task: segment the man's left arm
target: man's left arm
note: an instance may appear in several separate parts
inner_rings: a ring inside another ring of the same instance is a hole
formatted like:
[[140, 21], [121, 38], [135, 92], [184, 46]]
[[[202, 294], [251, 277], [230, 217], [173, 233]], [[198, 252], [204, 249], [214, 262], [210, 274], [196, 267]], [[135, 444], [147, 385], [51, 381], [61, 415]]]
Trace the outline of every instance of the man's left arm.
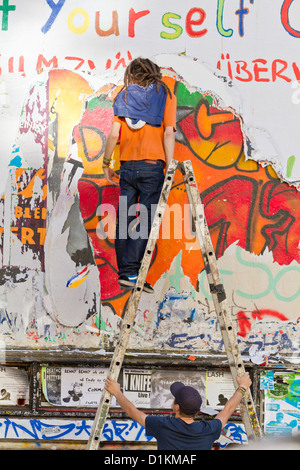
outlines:
[[175, 134], [174, 130], [172, 126], [169, 126], [165, 128], [164, 135], [164, 146], [166, 162], [166, 170], [167, 170], [170, 163], [173, 158], [174, 154], [175, 142]]
[[173, 93], [171, 99], [168, 95], [167, 98], [166, 105], [164, 115], [163, 126], [164, 124], [164, 147], [166, 162], [166, 171], [174, 155], [175, 143], [176, 121], [177, 101], [176, 97]]
[[109, 376], [106, 381], [105, 388], [111, 395], [115, 396], [117, 401], [121, 407], [128, 415], [132, 419], [137, 422], [142, 426], [145, 427], [145, 422], [147, 415], [136, 408], [123, 394], [120, 389], [120, 385], [114, 380]]

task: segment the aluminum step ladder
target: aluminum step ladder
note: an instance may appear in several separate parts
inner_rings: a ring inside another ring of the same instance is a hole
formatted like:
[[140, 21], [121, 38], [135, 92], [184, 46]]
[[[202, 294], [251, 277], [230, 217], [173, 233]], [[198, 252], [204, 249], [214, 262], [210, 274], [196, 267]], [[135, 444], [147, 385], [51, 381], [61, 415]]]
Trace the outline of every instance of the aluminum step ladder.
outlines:
[[[219, 274], [216, 258], [195, 177], [192, 165], [190, 161], [179, 162], [173, 159], [168, 168], [153, 222], [136, 284], [130, 296], [122, 323], [118, 341], [114, 351], [109, 370], [108, 375], [117, 381], [126, 351], [137, 310], [152, 258], [168, 198], [174, 181], [175, 172], [178, 168], [182, 174], [192, 212], [192, 218], [203, 259], [210, 289], [220, 326], [223, 341], [235, 387], [239, 386], [235, 377], [241, 377], [245, 371], [230, 313], [227, 306], [225, 290]], [[108, 391], [104, 390], [101, 397], [87, 446], [87, 450], [97, 450], [100, 444], [102, 431], [108, 414], [112, 397]], [[241, 416], [249, 439], [257, 439], [262, 437], [261, 431], [250, 389], [246, 393], [241, 403]]]

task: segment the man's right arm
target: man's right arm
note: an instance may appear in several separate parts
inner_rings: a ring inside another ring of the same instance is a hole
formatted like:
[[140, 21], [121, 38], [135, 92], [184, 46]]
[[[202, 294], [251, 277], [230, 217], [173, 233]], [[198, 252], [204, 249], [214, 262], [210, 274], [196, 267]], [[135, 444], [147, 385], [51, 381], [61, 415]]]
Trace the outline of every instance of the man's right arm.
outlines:
[[175, 95], [173, 93], [171, 99], [168, 95], [165, 108], [163, 124], [164, 128], [164, 147], [166, 162], [166, 171], [174, 155], [175, 143], [176, 121], [177, 100]]
[[[219, 419], [222, 423], [222, 427], [224, 427], [230, 417], [234, 412], [240, 403], [243, 397], [243, 395], [238, 389], [228, 401], [225, 406], [223, 410], [215, 416], [215, 419]], [[237, 377], [238, 386], [246, 390], [249, 388], [252, 382], [251, 380], [248, 372], [246, 372], [242, 377], [238, 378]]]
[[[106, 142], [104, 154], [103, 159], [103, 171], [104, 175], [108, 182], [112, 184], [118, 186], [119, 184], [117, 180], [116, 182], [113, 178], [119, 179], [119, 177], [113, 169], [109, 167], [109, 163], [111, 159], [112, 154], [118, 141], [121, 125], [117, 122], [113, 122], [111, 130]], [[106, 161], [108, 163], [105, 165]]]
[[115, 397], [120, 406], [128, 415], [132, 419], [137, 422], [145, 428], [146, 414], [136, 408], [125, 396], [120, 389], [120, 385], [114, 380], [109, 376], [106, 381], [105, 388], [109, 393]]

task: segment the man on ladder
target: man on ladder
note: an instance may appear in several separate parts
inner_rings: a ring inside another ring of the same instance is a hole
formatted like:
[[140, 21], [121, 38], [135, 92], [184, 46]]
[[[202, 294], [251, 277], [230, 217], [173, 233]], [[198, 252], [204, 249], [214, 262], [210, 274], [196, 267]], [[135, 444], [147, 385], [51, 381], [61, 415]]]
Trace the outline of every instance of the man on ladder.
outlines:
[[[132, 61], [125, 70], [124, 79], [124, 88], [117, 96], [114, 103], [114, 115], [112, 128], [107, 140], [103, 160], [103, 168], [104, 174], [109, 183], [116, 185], [118, 176], [110, 166], [111, 157], [120, 136], [120, 196], [117, 219], [115, 246], [119, 275], [119, 283], [122, 288], [134, 288], [152, 224], [153, 209], [158, 202], [164, 181], [164, 173], [173, 157], [174, 151], [176, 124], [176, 97], [162, 80], [162, 76], [159, 67], [149, 59], [137, 58]], [[145, 281], [143, 290], [149, 293], [153, 293], [153, 287]], [[139, 212], [139, 224], [135, 223], [137, 208]]]

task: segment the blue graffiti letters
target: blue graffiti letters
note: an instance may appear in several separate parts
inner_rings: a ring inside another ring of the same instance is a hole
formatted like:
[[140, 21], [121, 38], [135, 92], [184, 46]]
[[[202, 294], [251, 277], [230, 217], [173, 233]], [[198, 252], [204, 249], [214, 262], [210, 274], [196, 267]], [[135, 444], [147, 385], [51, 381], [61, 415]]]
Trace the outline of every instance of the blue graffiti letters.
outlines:
[[62, 8], [65, 3], [66, 0], [58, 0], [56, 4], [53, 0], [46, 0], [48, 5], [51, 9], [52, 11], [50, 15], [50, 16], [45, 24], [41, 29], [41, 31], [45, 34], [50, 30], [54, 22]]

